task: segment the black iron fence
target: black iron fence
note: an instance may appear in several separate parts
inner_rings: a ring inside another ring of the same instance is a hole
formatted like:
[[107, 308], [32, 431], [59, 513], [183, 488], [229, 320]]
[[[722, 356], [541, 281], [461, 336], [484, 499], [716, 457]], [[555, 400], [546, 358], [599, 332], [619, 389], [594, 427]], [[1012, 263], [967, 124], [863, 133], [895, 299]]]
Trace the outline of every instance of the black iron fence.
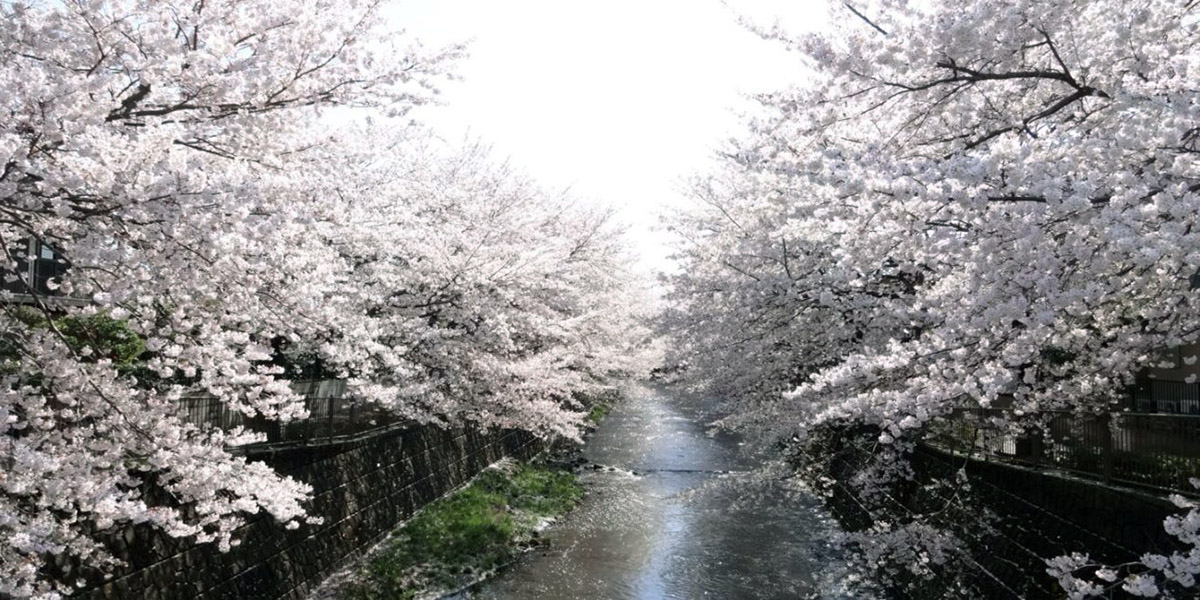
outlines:
[[348, 435], [397, 424], [403, 420], [392, 413], [376, 405], [366, 403], [346, 394], [346, 383], [340, 379], [293, 382], [293, 390], [302, 395], [309, 414], [307, 418], [284, 422], [257, 417], [248, 417], [212, 396], [202, 395], [184, 397], [179, 401], [186, 420], [196, 424], [213, 426], [226, 430], [241, 427], [266, 435], [266, 443], [291, 442], [318, 442], [324, 439]]
[[1200, 416], [1177, 414], [1108, 413], [1097, 415], [1082, 415], [1066, 412], [1046, 413], [1034, 419], [1010, 420], [1003, 409], [961, 409], [932, 428], [926, 441], [936, 446], [961, 453], [970, 453], [1045, 468], [1059, 469], [1098, 480], [1193, 495], [1199, 492], [1190, 483], [1190, 478], [1200, 478]]

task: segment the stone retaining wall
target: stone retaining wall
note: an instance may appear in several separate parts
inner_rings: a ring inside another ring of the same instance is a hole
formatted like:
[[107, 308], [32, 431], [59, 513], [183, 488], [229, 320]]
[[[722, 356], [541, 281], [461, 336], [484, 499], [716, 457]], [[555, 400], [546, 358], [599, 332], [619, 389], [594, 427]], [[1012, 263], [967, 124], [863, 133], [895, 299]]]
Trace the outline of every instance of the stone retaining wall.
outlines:
[[242, 544], [223, 554], [213, 544], [188, 545], [145, 527], [131, 527], [112, 540], [113, 551], [129, 565], [111, 579], [93, 585], [71, 597], [90, 599], [304, 599], [322, 580], [383, 537], [421, 507], [465, 483], [486, 466], [506, 456], [527, 459], [541, 450], [541, 444], [528, 434], [513, 431], [485, 433], [467, 430], [443, 430], [431, 426], [381, 431], [319, 446], [280, 446], [249, 448], [246, 453], [251, 460], [262, 460], [280, 472], [310, 484], [315, 492], [310, 512], [323, 518], [323, 523], [287, 531], [267, 515], [252, 519], [236, 532]]
[[1181, 512], [1164, 497], [1151, 495], [1135, 490], [1109, 486], [1063, 474], [999, 462], [963, 459], [930, 447], [922, 447], [914, 457], [914, 467], [920, 471], [946, 476], [948, 471], [962, 467], [966, 468], [973, 490], [971, 498], [996, 516], [987, 530], [977, 532], [969, 519], [958, 535], [970, 545], [972, 557], [984, 572], [975, 578], [991, 597], [1062, 598], [1063, 591], [1046, 572], [1045, 559], [1077, 552], [1089, 553], [1093, 560], [1109, 564], [1133, 562], [1145, 552], [1170, 553], [1181, 546], [1162, 528], [1165, 517]]
[[[934, 570], [938, 575], [930, 579], [909, 576], [902, 567], [886, 586], [889, 597], [918, 600], [923, 598], [1056, 599], [1065, 597], [1059, 585], [1046, 573], [1046, 559], [1075, 552], [1087, 552], [1094, 559], [1111, 565], [1135, 560], [1144, 552], [1170, 553], [1181, 546], [1163, 530], [1163, 519], [1180, 511], [1162, 497], [1017, 465], [965, 458], [923, 445], [912, 456], [913, 480], [894, 486], [889, 496], [894, 505], [887, 515], [871, 515], [849, 487], [834, 486], [825, 502], [844, 529], [855, 532], [868, 529], [876, 518], [902, 522], [917, 514], [953, 532], [966, 546], [964, 555], [958, 555]], [[852, 476], [867, 458], [852, 446], [845, 446], [830, 466], [830, 477], [844, 479]], [[971, 487], [952, 490], [932, 485], [935, 480], [953, 481], [958, 470], [964, 469]]]

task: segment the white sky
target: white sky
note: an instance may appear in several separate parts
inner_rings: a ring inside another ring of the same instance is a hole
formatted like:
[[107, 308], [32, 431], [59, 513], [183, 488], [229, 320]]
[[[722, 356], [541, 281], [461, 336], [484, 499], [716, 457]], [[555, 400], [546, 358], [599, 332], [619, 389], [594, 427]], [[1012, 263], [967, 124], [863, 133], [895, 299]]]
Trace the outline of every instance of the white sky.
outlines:
[[[508, 0], [402, 0], [389, 14], [398, 26], [431, 47], [470, 40], [469, 57], [455, 70], [463, 79], [444, 88], [445, 105], [423, 110], [415, 116], [454, 140], [469, 135], [490, 144], [498, 158], [505, 158], [552, 190], [570, 189], [572, 197], [616, 207], [622, 220], [629, 224], [642, 269], [649, 271], [669, 267], [666, 234], [656, 230], [657, 215], [687, 202], [682, 189], [685, 178], [704, 170], [722, 141], [739, 133], [741, 120], [734, 111], [751, 107], [743, 94], [776, 89], [802, 78], [801, 62], [777, 44], [762, 40], [738, 24], [736, 11], [717, 0]], [[823, 0], [742, 0], [735, 10], [766, 26], [778, 20], [790, 30], [816, 26], [826, 13]]]

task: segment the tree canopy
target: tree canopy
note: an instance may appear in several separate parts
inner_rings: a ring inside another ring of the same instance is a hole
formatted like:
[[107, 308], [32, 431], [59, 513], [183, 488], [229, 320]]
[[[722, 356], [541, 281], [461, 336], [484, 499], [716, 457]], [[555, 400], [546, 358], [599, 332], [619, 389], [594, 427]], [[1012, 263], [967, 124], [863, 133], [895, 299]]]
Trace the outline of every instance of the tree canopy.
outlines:
[[[25, 284], [24, 302], [8, 290], [0, 308], [0, 596], [55, 597], [76, 583], [47, 578], [45, 558], [63, 553], [96, 567], [113, 564], [100, 540], [117, 527], [146, 522], [172, 535], [228, 546], [242, 516], [264, 511], [295, 527], [304, 521], [308, 486], [229, 453], [226, 447], [256, 439], [252, 434], [186, 422], [177, 401], [185, 393], [208, 393], [244, 415], [278, 419], [302, 418], [305, 404], [291, 391], [288, 364], [319, 364], [325, 375], [347, 379], [352, 395], [420, 422], [525, 428], [540, 435], [575, 435], [583, 410], [573, 397], [606, 386], [612, 374], [637, 371], [637, 323], [621, 232], [610, 215], [545, 191], [474, 146], [450, 147], [399, 119], [434, 98], [462, 48], [428, 50], [383, 31], [377, 1], [75, 1], [0, 3], [0, 197], [0, 231], [6, 287]], [[30, 238], [52, 248], [70, 267], [48, 285], [77, 303], [56, 302], [39, 292], [21, 265]], [[143, 492], [149, 483], [165, 491], [166, 503]]]
[[[688, 363], [700, 384], [731, 397], [731, 421], [772, 440], [804, 446], [810, 433], [828, 425], [868, 427], [875, 459], [850, 483], [866, 495], [910, 474], [906, 456], [937, 419], [961, 408], [1003, 407], [1014, 432], [1033, 424], [1053, 410], [1104, 413], [1122, 399], [1137, 372], [1155, 364], [1161, 350], [1198, 340], [1200, 298], [1189, 283], [1200, 266], [1197, 68], [1197, 4], [1164, 1], [920, 2], [882, 0], [833, 4], [832, 29], [808, 35], [762, 30], [802, 55], [813, 75], [806, 84], [761, 97], [764, 113], [725, 154], [721, 168], [694, 186], [700, 208], [679, 217], [681, 274], [671, 278], [673, 307], [663, 325], [678, 338], [676, 361]], [[1072, 595], [1096, 593], [1114, 584], [1136, 593], [1191, 587], [1199, 556], [1195, 550], [1165, 567], [1151, 559], [1140, 573], [1094, 585], [1063, 571], [1062, 581]], [[933, 555], [955, 541], [923, 531], [919, 522], [896, 522], [873, 537]], [[1195, 526], [1188, 526], [1181, 539], [1194, 545]]]

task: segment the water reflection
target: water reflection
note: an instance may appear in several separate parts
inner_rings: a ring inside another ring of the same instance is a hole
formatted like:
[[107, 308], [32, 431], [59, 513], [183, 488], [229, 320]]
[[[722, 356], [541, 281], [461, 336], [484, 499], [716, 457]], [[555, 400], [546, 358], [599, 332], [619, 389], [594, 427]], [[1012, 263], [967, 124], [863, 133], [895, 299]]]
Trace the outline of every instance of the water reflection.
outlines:
[[584, 454], [589, 461], [605, 467], [582, 474], [589, 493], [581, 507], [547, 531], [553, 542], [551, 548], [531, 554], [482, 589], [466, 593], [458, 598], [516, 599], [625, 598], [649, 599], [738, 598], [859, 598], [844, 587], [849, 578], [837, 551], [827, 542], [836, 525], [822, 512], [818, 500], [797, 494], [785, 484], [752, 471], [753, 462], [739, 454], [736, 437], [705, 433], [704, 407], [670, 402], [661, 389], [646, 389], [614, 410], [590, 439]]

